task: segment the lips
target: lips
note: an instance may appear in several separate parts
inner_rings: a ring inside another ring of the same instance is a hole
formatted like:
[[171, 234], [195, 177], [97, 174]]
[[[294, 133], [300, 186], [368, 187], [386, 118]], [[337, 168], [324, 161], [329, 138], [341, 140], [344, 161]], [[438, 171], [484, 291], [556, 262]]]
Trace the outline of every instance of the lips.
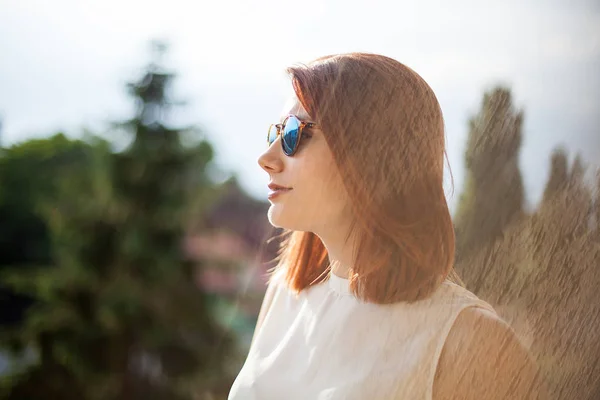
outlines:
[[276, 184], [272, 183], [271, 182], [268, 186], [271, 191], [268, 195], [268, 199], [271, 201], [275, 201], [279, 196], [284, 194], [292, 190], [292, 188], [290, 188]]
[[270, 189], [273, 191], [287, 190], [291, 190], [291, 188], [286, 187], [272, 183], [268, 185], [269, 189]]

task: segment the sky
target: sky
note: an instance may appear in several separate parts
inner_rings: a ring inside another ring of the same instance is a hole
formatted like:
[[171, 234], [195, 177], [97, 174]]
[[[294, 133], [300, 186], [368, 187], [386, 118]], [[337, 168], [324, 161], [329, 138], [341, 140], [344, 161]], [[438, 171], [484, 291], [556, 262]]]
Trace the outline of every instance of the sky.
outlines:
[[[284, 68], [328, 54], [356, 51], [379, 53], [396, 59], [417, 71], [436, 92], [445, 116], [448, 155], [454, 179], [454, 191], [448, 186], [449, 203], [454, 207], [464, 181], [463, 156], [469, 118], [478, 111], [484, 92], [500, 84], [510, 86], [516, 108], [524, 110], [525, 119], [520, 162], [530, 207], [539, 200], [548, 174], [549, 156], [557, 146], [565, 146], [573, 156], [578, 151], [591, 165], [600, 165], [600, 4], [597, 0], [523, 0], [519, 1], [433, 0], [407, 1], [305, 0], [301, 2], [265, 0], [222, 0], [213, 2], [132, 0], [0, 0], [0, 117], [4, 123], [0, 140], [3, 146], [61, 131], [72, 137], [81, 137], [84, 127], [103, 133], [108, 122], [131, 117], [133, 108], [123, 86], [136, 78], [149, 59], [149, 41], [156, 38], [168, 40], [171, 49], [164, 62], [178, 75], [174, 95], [188, 104], [173, 114], [172, 119], [181, 125], [198, 124], [215, 147], [217, 164], [224, 172], [237, 174], [244, 188], [253, 196], [266, 201], [268, 177], [255, 160], [265, 148], [266, 128], [278, 119], [292, 90]], [[105, 133], [111, 140], [124, 141], [114, 133]]]

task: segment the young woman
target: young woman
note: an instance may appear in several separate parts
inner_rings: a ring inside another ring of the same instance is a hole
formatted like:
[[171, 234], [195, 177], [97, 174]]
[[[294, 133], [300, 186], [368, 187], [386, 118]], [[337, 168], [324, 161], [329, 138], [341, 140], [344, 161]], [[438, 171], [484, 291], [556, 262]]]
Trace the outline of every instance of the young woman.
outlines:
[[465, 289], [453, 270], [454, 232], [443, 189], [444, 125], [441, 108], [431, 88], [415, 71], [392, 59], [376, 54], [352, 53], [322, 57], [306, 65], [289, 68], [294, 93], [279, 122], [268, 129], [268, 149], [257, 161], [270, 176], [269, 219], [272, 225], [286, 231], [277, 265], [270, 278], [248, 357], [230, 392], [229, 400], [250, 399], [344, 399], [438, 399], [540, 399], [537, 370], [512, 330], [490, 305]]

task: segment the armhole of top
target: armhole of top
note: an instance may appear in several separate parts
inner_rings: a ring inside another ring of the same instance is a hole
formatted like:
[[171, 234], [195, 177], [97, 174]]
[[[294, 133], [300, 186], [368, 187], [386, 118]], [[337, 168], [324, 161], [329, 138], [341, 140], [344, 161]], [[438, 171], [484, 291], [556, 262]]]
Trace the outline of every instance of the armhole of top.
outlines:
[[460, 314], [465, 310], [469, 308], [480, 308], [492, 312], [497, 315], [497, 314], [493, 307], [486, 302], [478, 298], [477, 302], [466, 304], [453, 314], [451, 318], [447, 322], [441, 332], [440, 338], [438, 341], [433, 357], [433, 361], [431, 364], [431, 370], [429, 371], [427, 387], [426, 400], [433, 400], [433, 387], [441, 354], [450, 332]]
[[275, 272], [271, 277], [267, 286], [265, 293], [258, 316], [257, 321], [251, 341], [251, 346], [253, 345], [259, 332], [263, 322], [271, 307], [276, 289], [278, 285], [278, 272]]

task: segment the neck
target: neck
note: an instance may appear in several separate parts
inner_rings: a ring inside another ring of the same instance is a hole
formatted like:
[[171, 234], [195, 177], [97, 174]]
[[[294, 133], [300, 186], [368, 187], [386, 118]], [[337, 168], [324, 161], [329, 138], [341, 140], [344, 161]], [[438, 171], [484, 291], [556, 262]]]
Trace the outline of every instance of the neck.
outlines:
[[353, 255], [355, 247], [354, 241], [352, 238], [346, 239], [348, 229], [339, 229], [338, 225], [338, 229], [324, 230], [316, 234], [318, 235], [327, 250], [330, 262], [331, 272], [336, 275], [345, 279], [349, 277], [350, 268], [353, 264]]

